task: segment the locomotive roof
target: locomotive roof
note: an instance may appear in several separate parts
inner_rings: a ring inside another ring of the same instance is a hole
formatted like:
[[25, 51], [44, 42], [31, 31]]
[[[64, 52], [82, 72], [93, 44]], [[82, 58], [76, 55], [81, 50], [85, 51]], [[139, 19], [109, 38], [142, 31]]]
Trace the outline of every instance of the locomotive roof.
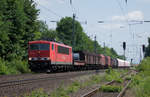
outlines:
[[52, 43], [57, 45], [64, 46], [69, 48], [73, 48], [72, 47], [64, 44], [51, 41], [39, 40], [35, 41], [29, 41], [29, 44], [36, 43]]

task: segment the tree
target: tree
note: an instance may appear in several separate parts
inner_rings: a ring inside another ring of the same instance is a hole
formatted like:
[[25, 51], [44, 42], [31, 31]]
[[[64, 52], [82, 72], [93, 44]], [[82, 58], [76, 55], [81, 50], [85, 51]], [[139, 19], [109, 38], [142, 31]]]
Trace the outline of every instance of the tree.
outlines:
[[[94, 41], [87, 36], [86, 33], [83, 32], [83, 29], [81, 25], [78, 21], [75, 21], [75, 45], [74, 50], [83, 51], [94, 52], [95, 48], [94, 50], [95, 41]], [[72, 46], [72, 41], [73, 41], [72, 37], [73, 25], [73, 19], [70, 17], [64, 17], [66, 18], [62, 18], [57, 24], [57, 28], [56, 28], [58, 39], [59, 37], [59, 40], [68, 45]], [[104, 54], [105, 52], [105, 55], [110, 56], [114, 58], [121, 57], [119, 56], [118, 56], [114, 49], [110, 49], [106, 47], [104, 48], [103, 48], [99, 45], [97, 41], [96, 42], [96, 52], [100, 54]]]
[[36, 8], [36, 4], [32, 1], [34, 0], [0, 0], [0, 38], [0, 57], [1, 57], [8, 60], [12, 58], [12, 57], [16, 57], [25, 55], [25, 51], [27, 48], [28, 41], [35, 39], [36, 35], [38, 35], [37, 32], [38, 32], [37, 23], [38, 10]]
[[[61, 41], [66, 44], [72, 46], [72, 41], [73, 41], [72, 37], [73, 39], [72, 35], [73, 23], [72, 25], [73, 19], [70, 17], [64, 17], [66, 18], [62, 18], [60, 21], [60, 22], [57, 23], [57, 29], [56, 27], [57, 35], [60, 40]], [[80, 35], [83, 31], [83, 30], [79, 22], [77, 21], [75, 21], [75, 37], [74, 35], [75, 41], [76, 46], [79, 42], [79, 39], [81, 39]]]
[[56, 31], [48, 28], [48, 26], [45, 22], [41, 21], [38, 21], [38, 25], [39, 31], [41, 34], [41, 35], [40, 39], [43, 40], [57, 40], [58, 42], [57, 34], [56, 36]]
[[[70, 17], [64, 17], [66, 18], [62, 18], [57, 24], [57, 28], [56, 28], [58, 39], [59, 37], [59, 40], [68, 45], [72, 46], [73, 38], [72, 36], [73, 32], [73, 19]], [[78, 21], [75, 21], [74, 25], [75, 27], [75, 37], [74, 35], [75, 45], [74, 50], [79, 50], [93, 52], [94, 48], [94, 44], [93, 44], [94, 42], [86, 35], [87, 34], [83, 32], [83, 29], [81, 25]]]

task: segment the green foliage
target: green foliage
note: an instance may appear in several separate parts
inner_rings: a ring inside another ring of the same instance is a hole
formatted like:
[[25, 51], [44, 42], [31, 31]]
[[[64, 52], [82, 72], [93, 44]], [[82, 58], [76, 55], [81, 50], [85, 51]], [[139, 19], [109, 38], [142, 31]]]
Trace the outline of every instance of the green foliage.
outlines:
[[27, 73], [31, 72], [30, 71], [28, 67], [27, 61], [22, 61], [18, 59], [17, 61], [17, 59], [9, 62], [7, 61], [3, 61], [5, 60], [0, 59], [0, 74], [4, 75], [13, 74]]
[[38, 25], [39, 31], [41, 35], [40, 39], [42, 40], [46, 40], [49, 39], [54, 40], [54, 39], [58, 40], [57, 36], [56, 35], [56, 31], [54, 30], [49, 29], [47, 24], [46, 23], [42, 21], [38, 21]]
[[139, 72], [137, 75], [132, 78], [132, 83], [130, 84], [130, 88], [133, 88], [135, 92], [133, 93], [135, 93], [137, 97], [150, 97], [150, 91], [149, 93], [150, 89], [150, 57], [146, 57], [148, 58], [145, 58], [137, 68], [137, 69]]
[[150, 57], [146, 57], [148, 58], [145, 58], [137, 68], [138, 71], [150, 71]]
[[52, 97], [70, 97], [68, 95], [71, 93], [73, 93], [79, 90], [81, 84], [78, 82], [73, 82], [72, 84], [67, 87], [60, 86], [60, 87], [55, 90], [56, 91], [52, 93], [51, 96]]
[[[29, 72], [27, 65], [26, 66], [27, 62], [21, 61], [27, 59], [27, 53], [28, 41], [33, 40], [35, 40], [41, 37], [41, 35], [39, 31], [38, 30], [37, 21], [38, 11], [36, 8], [36, 4], [32, 1], [34, 0], [0, 0], [0, 58], [2, 58], [1, 60], [0, 69], [1, 74], [13, 74], [24, 73]], [[4, 60], [2, 61], [1, 61], [2, 59]]]
[[[100, 54], [104, 54], [108, 56], [111, 56], [113, 58], [122, 58], [122, 56], [118, 56], [118, 55], [114, 49], [113, 48], [109, 49], [108, 47], [103, 48], [99, 45], [97, 41], [96, 42], [89, 38], [86, 34], [86, 33], [83, 32], [83, 29], [81, 25], [78, 21], [75, 21], [75, 37], [74, 35], [75, 41], [75, 45], [74, 50], [78, 50], [91, 52], [95, 52], [94, 46], [96, 43], [96, 52]], [[72, 26], [73, 19], [70, 17], [64, 17], [66, 18], [62, 18], [57, 24], [57, 28], [56, 29], [57, 35], [59, 39], [59, 40], [68, 45], [72, 46], [73, 36], [72, 37], [73, 31], [73, 24]]]
[[53, 93], [52, 92], [50, 97], [69, 97], [67, 94], [66, 90], [61, 86], [60, 87], [56, 89]]
[[81, 88], [83, 88], [87, 86], [91, 86], [91, 85], [100, 83], [101, 81], [101, 76], [97, 75], [93, 75], [95, 76], [90, 77], [90, 80], [88, 80], [83, 83], [81, 83], [77, 81], [73, 82], [72, 84], [67, 87], [62, 88], [64, 87], [62, 86], [60, 86], [60, 87], [56, 89], [56, 91], [51, 94], [51, 97], [70, 97], [68, 95], [71, 93], [73, 93], [77, 91]]
[[110, 68], [111, 69], [106, 70], [105, 80], [107, 81], [111, 81], [114, 80], [118, 82], [118, 83], [122, 83], [123, 81], [122, 77], [121, 79], [120, 76], [120, 72], [114, 70]]
[[26, 95], [23, 97], [49, 97], [47, 93], [44, 93], [43, 89], [41, 89], [33, 91], [30, 95]]
[[128, 76], [124, 79], [129, 80], [133, 79], [132, 78], [131, 76]]
[[117, 86], [107, 85], [103, 85], [100, 87], [100, 91], [101, 90], [104, 92], [120, 92], [121, 91], [123, 87], [121, 86]]
[[[0, 58], [2, 58], [4, 62], [2, 62], [3, 64], [0, 69], [1, 69], [2, 74], [8, 74], [12, 73], [13, 74], [24, 73], [29, 72], [28, 67], [26, 62], [22, 61], [23, 60], [27, 60], [27, 54], [28, 42], [33, 40], [42, 39], [54, 39], [58, 41], [60, 41], [68, 45], [72, 46], [72, 32], [73, 26], [72, 24], [73, 20], [71, 17], [67, 17], [63, 18], [57, 23], [57, 27], [56, 30], [53, 30], [49, 29], [46, 23], [38, 20], [37, 19], [39, 12], [40, 11], [36, 9], [36, 5], [33, 0], [0, 0]], [[74, 50], [79, 50], [91, 52], [94, 52], [94, 44], [96, 43], [97, 50], [96, 48], [97, 53], [100, 53], [114, 57], [119, 57], [116, 52], [112, 49], [107, 48], [103, 48], [99, 45], [97, 41], [96, 42], [89, 38], [83, 30], [82, 26], [81, 25], [78, 21], [75, 21], [75, 45]], [[10, 71], [6, 72], [5, 71], [6, 67]]]
[[[6, 60], [12, 60], [12, 58], [13, 58], [19, 55], [19, 56], [23, 56], [25, 54], [22, 52], [26, 50], [28, 41], [32, 40], [32, 34], [36, 33], [38, 29], [37, 29], [36, 25], [36, 21], [38, 13], [38, 10], [36, 10], [35, 5], [35, 3], [31, 0], [1, 0], [0, 3], [0, 38], [0, 57], [4, 58]], [[11, 55], [15, 55], [15, 54], [17, 55], [12, 57], [8, 57]], [[35, 36], [36, 37], [37, 33]]]
[[[27, 61], [16, 60], [12, 60], [14, 61], [8, 63], [8, 67], [10, 68], [14, 68], [15, 71], [16, 69], [16, 73], [26, 73], [30, 72], [30, 70], [29, 70]], [[14, 72], [15, 73], [14, 71], [10, 71], [13, 73]]]
[[92, 82], [95, 84], [96, 83], [97, 84], [101, 82], [102, 80], [102, 79], [99, 75], [95, 75], [91, 77]]
[[4, 60], [0, 59], [0, 74], [5, 75], [3, 74], [8, 74], [8, 69]]
[[[58, 38], [64, 43], [70, 45], [71, 47], [72, 43], [72, 32], [73, 26], [72, 22], [73, 24], [73, 19], [70, 17], [64, 17], [66, 18], [62, 18], [60, 21], [60, 22], [57, 23], [57, 28], [56, 29]], [[74, 25], [75, 23], [75, 37], [74, 35], [75, 39], [75, 43], [76, 45], [79, 41], [80, 39], [81, 41], [80, 33], [84, 32], [83, 31], [83, 30], [79, 22], [77, 21], [75, 21]]]
[[66, 90], [67, 94], [75, 92], [78, 90], [79, 90], [80, 86], [80, 83], [78, 82], [73, 82], [71, 86], [70, 84], [69, 88], [68, 86]]

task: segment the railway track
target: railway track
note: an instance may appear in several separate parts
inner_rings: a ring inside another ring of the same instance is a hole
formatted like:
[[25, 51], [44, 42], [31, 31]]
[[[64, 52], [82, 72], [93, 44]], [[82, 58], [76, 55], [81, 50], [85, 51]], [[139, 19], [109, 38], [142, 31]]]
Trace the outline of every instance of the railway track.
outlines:
[[23, 93], [31, 91], [37, 88], [40, 88], [40, 85], [44, 85], [45, 82], [45, 84], [48, 83], [46, 84], [50, 83], [48, 84], [55, 82], [56, 82], [57, 85], [57, 81], [59, 81], [69, 79], [75, 77], [86, 75], [98, 73], [99, 71], [99, 73], [102, 72], [106, 71], [104, 70], [99, 70], [97, 71], [93, 71], [79, 72], [75, 73], [77, 72], [72, 72], [74, 73], [71, 72], [67, 74], [63, 74], [65, 75], [61, 74], [61, 76], [59, 72], [57, 76], [57, 74], [52, 76], [51, 73], [49, 76], [43, 77], [33, 78], [18, 80], [8, 81], [0, 82], [0, 97], [4, 97], [5, 96], [9, 97], [13, 97], [13, 96], [9, 96], [13, 94], [11, 93], [16, 93], [16, 95], [14, 95], [14, 97], [19, 94], [21, 94], [15, 91], [23, 91]]
[[82, 97], [123, 97], [124, 94], [127, 89], [128, 86], [131, 82], [131, 80], [126, 80], [125, 77], [126, 76], [132, 73], [134, 73], [130, 71], [130, 72], [127, 73], [121, 76], [121, 79], [122, 77], [124, 81], [122, 82], [124, 83], [117, 84], [119, 83], [114, 80], [105, 84], [105, 86], [109, 86], [107, 85], [111, 86], [115, 85], [119, 85], [123, 84], [123, 89], [119, 92], [106, 92], [101, 90], [101, 87], [103, 86], [98, 86], [100, 87], [96, 88], [89, 92], [81, 96]]

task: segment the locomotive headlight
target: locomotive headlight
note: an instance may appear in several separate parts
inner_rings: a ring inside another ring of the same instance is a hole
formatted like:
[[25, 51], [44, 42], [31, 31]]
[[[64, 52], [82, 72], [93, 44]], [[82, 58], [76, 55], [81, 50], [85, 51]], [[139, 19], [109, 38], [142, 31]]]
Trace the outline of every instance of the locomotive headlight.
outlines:
[[50, 60], [49, 56], [48, 58], [47, 56], [46, 60]]
[[29, 60], [32, 60], [32, 58], [29, 58]]
[[44, 61], [45, 60], [49, 60], [49, 57], [44, 57], [46, 58], [42, 58], [40, 59]]
[[45, 58], [41, 58], [41, 60], [45, 60]]

